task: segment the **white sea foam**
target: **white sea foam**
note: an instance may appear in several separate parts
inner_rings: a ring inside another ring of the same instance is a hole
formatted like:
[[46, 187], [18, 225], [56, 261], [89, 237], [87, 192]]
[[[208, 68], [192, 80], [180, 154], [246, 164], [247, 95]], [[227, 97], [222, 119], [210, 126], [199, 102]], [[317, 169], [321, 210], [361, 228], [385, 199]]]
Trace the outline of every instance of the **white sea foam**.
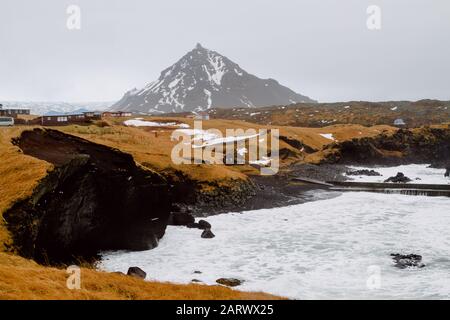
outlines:
[[411, 183], [424, 184], [450, 184], [450, 179], [445, 177], [444, 178], [445, 169], [441, 169], [429, 168], [428, 169], [429, 165], [423, 164], [416, 164], [412, 165], [404, 165], [393, 167], [384, 167], [370, 168], [353, 166], [349, 168], [352, 170], [373, 169], [383, 176], [349, 176], [356, 181], [363, 182], [382, 182], [391, 177], [396, 175], [400, 172], [404, 173], [404, 175], [413, 180]]

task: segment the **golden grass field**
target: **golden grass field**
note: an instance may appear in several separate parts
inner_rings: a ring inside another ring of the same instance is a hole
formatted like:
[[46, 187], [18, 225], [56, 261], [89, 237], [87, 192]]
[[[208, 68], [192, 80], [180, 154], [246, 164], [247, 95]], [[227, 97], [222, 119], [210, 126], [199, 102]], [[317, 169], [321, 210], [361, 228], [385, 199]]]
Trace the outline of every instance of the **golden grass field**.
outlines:
[[263, 293], [247, 292], [242, 292], [221, 286], [211, 286], [194, 284], [190, 285], [182, 285], [145, 281], [124, 275], [102, 272], [85, 268], [81, 268], [81, 290], [69, 290], [66, 285], [68, 275], [64, 269], [41, 266], [32, 261], [6, 253], [0, 253], [0, 299], [33, 300], [72, 300], [76, 299], [103, 300], [263, 300], [282, 299], [275, 296]]
[[[63, 269], [41, 266], [31, 261], [6, 252], [6, 246], [11, 240], [2, 217], [0, 224], [0, 299], [272, 299], [277, 297], [261, 293], [245, 293], [219, 286], [189, 285], [180, 285], [143, 281], [121, 275], [105, 273], [90, 269], [82, 269], [82, 290], [78, 291], [67, 290], [65, 283], [67, 275]], [[70, 134], [132, 154], [137, 163], [158, 171], [180, 170], [192, 179], [199, 181], [216, 181], [220, 184], [235, 179], [246, 179], [247, 175], [258, 173], [253, 167], [245, 166], [173, 165], [170, 156], [171, 150], [175, 143], [170, 138], [173, 129], [165, 128], [156, 128], [152, 130], [121, 126], [122, 119], [108, 119], [109, 126], [99, 126], [95, 125], [85, 126], [75, 125], [53, 128]], [[25, 155], [16, 147], [11, 144], [11, 138], [19, 136], [22, 131], [33, 129], [28, 126], [19, 126], [0, 129], [0, 214], [6, 211], [13, 203], [30, 195], [37, 184], [53, 166], [49, 163]], [[364, 127], [359, 125], [340, 125], [322, 128], [280, 127], [280, 134], [297, 140], [319, 150], [332, 141], [319, 135], [332, 133], [336, 139], [340, 141], [356, 137], [375, 136], [383, 132], [393, 133], [397, 129], [387, 126]], [[203, 129], [215, 128], [225, 132], [226, 128], [258, 129], [269, 127], [241, 121], [227, 120], [212, 120], [203, 123]], [[323, 155], [320, 151], [312, 155], [302, 155], [296, 159], [287, 159], [280, 164], [283, 167], [294, 161], [307, 162], [318, 162]], [[165, 121], [172, 120], [186, 123], [193, 127], [193, 120], [182, 118], [164, 118]], [[280, 148], [293, 148], [280, 140]], [[157, 121], [157, 117], [147, 119]]]

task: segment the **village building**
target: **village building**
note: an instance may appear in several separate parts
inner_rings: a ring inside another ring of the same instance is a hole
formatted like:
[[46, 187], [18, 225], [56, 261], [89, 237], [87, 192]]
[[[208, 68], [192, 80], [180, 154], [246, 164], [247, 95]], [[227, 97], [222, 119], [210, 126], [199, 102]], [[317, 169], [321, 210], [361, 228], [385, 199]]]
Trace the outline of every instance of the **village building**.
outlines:
[[83, 112], [84, 115], [86, 119], [91, 120], [101, 120], [102, 118], [102, 112], [94, 111], [90, 111], [88, 112]]
[[115, 111], [106, 111], [108, 112], [103, 112], [102, 116], [105, 117], [131, 117], [132, 115], [132, 113], [131, 112]]
[[17, 118], [20, 115], [30, 115], [30, 109], [18, 108], [3, 108], [3, 106], [4, 105], [0, 104], [0, 116], [7, 117]]
[[53, 113], [41, 116], [29, 122], [31, 124], [36, 124], [44, 126], [57, 126], [73, 124], [87, 123], [92, 120], [100, 120], [102, 115], [100, 112], [88, 111], [90, 112], [84, 112], [62, 113]]

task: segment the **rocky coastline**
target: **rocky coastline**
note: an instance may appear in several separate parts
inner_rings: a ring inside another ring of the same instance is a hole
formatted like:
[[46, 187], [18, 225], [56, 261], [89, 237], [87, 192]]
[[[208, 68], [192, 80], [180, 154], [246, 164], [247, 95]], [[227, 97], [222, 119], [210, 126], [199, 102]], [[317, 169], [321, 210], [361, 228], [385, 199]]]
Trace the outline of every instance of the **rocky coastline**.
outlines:
[[[450, 153], [450, 129], [423, 129], [419, 134], [404, 130], [400, 130], [392, 136], [381, 135], [375, 138], [364, 138], [332, 144], [326, 148], [333, 151], [319, 164], [294, 163], [274, 176], [250, 176], [246, 179], [235, 179], [223, 185], [217, 182], [199, 184], [178, 172], [158, 173], [136, 164], [132, 156], [123, 152], [54, 130], [35, 129], [23, 132], [21, 136], [12, 141], [23, 153], [52, 163], [55, 167], [40, 183], [31, 197], [16, 203], [3, 215], [14, 240], [13, 250], [24, 256], [42, 263], [56, 264], [95, 260], [101, 250], [148, 250], [157, 246], [168, 224], [192, 226], [203, 230], [204, 238], [214, 237], [210, 227], [206, 228], [195, 225], [194, 219], [222, 213], [272, 208], [303, 203], [314, 200], [318, 186], [296, 182], [292, 178], [298, 176], [325, 181], [342, 181], [347, 179], [348, 165], [386, 165], [410, 163], [431, 163], [435, 166], [446, 168]], [[186, 214], [187, 220], [181, 223], [174, 223], [173, 216]], [[339, 192], [332, 192], [325, 197], [338, 196]], [[371, 176], [376, 172], [368, 171]]]

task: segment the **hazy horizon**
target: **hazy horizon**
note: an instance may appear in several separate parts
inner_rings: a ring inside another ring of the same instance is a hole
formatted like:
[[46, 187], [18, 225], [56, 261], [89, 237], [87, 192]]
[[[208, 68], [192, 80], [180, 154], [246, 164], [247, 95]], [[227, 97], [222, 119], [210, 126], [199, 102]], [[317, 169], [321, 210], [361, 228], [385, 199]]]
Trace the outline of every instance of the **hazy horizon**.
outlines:
[[[135, 87], [141, 87], [158, 78], [161, 71], [173, 64], [199, 42], [206, 48], [216, 51], [237, 63], [248, 72], [262, 78], [272, 78], [293, 90], [321, 102], [413, 100], [430, 99], [450, 100], [450, 93], [448, 89], [450, 69], [450, 2], [443, 0], [424, 1], [418, 0], [380, 0], [376, 1], [356, 0], [339, 1], [335, 0], [274, 1], [264, 0], [229, 1], [225, 4], [203, 0], [182, 1], [106, 0], [43, 0], [36, 2], [21, 0], [3, 0], [0, 5], [2, 16], [0, 23], [0, 72], [0, 101], [81, 102], [116, 102], [127, 91]], [[382, 10], [382, 28], [376, 32], [366, 28], [367, 6], [377, 4]], [[73, 4], [81, 7], [81, 30], [68, 30], [66, 26], [68, 6]]]

